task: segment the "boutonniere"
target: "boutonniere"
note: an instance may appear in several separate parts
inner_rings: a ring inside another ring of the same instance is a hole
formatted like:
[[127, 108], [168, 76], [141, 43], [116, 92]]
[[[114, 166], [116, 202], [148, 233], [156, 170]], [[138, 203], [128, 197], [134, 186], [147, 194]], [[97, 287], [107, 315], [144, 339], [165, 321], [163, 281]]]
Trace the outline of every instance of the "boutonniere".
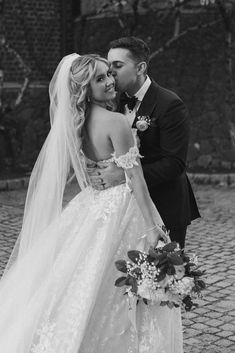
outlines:
[[148, 115], [146, 116], [138, 116], [137, 118], [136, 127], [138, 130], [143, 132], [143, 131], [147, 130], [150, 125], [151, 121], [150, 117]]

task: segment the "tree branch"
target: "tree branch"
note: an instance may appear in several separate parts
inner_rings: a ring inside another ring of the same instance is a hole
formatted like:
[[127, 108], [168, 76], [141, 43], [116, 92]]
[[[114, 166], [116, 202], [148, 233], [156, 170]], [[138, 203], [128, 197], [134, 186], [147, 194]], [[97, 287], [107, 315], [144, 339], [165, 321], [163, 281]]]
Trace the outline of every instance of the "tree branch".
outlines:
[[190, 32], [192, 32], [200, 29], [204, 29], [215, 25], [221, 22], [220, 20], [216, 20], [209, 22], [209, 23], [192, 26], [183, 31], [179, 34], [176, 36], [174, 36], [164, 43], [164, 45], [155, 51], [150, 55], [150, 60], [154, 59], [153, 58], [161, 53], [172, 45], [172, 44], [188, 34]]
[[17, 107], [21, 102], [23, 98], [25, 92], [29, 84], [29, 79], [30, 78], [26, 77], [25, 76], [24, 81], [21, 87], [21, 88], [18, 93], [17, 98], [16, 98], [14, 103], [14, 107]]
[[0, 40], [0, 46], [4, 49], [10, 54], [11, 54], [16, 57], [17, 60], [19, 64], [19, 67], [22, 68], [25, 74], [25, 75], [29, 75], [31, 72], [31, 70], [28, 65], [26, 65], [20, 54], [14, 49], [10, 46], [5, 37]]
[[178, 36], [180, 33], [180, 28], [181, 22], [180, 24], [181, 17], [180, 10], [178, 9], [176, 9], [175, 14], [174, 30], [174, 37], [178, 37]]
[[12, 48], [6, 40], [7, 39], [3, 38], [0, 41], [0, 46], [8, 52], [9, 54], [14, 56], [17, 60], [19, 64], [19, 67], [22, 68], [25, 78], [24, 76], [24, 81], [11, 108], [18, 106], [21, 102], [23, 98], [25, 92], [28, 86], [29, 82], [29, 76], [31, 72], [31, 70], [28, 65], [26, 65], [20, 54], [14, 49]]

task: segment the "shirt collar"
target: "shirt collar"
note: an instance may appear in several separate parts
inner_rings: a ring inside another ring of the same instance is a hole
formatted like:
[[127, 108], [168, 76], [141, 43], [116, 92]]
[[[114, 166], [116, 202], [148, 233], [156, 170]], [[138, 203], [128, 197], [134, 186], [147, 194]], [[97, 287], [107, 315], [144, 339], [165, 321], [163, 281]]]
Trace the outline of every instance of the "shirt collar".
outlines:
[[135, 97], [139, 98], [138, 99], [138, 101], [142, 101], [148, 89], [151, 84], [151, 81], [148, 75], [147, 76], [145, 81], [139, 90], [135, 93]]

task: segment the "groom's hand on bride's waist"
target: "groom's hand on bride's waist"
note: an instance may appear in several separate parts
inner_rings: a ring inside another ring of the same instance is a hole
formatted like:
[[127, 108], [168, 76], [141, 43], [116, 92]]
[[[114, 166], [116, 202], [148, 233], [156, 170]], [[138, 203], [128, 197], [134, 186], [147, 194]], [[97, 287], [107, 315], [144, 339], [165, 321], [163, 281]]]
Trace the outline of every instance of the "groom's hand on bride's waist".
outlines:
[[89, 175], [92, 187], [98, 190], [102, 190], [111, 187], [125, 183], [126, 179], [125, 180], [125, 175], [123, 169], [119, 167], [114, 163], [111, 163], [107, 166], [101, 166], [103, 167], [97, 166], [89, 166], [87, 170]]

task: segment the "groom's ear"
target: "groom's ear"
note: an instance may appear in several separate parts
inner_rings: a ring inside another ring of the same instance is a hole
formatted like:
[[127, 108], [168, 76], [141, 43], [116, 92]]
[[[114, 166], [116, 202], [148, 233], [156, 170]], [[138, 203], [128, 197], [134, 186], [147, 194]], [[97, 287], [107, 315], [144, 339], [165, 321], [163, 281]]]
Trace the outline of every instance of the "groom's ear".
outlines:
[[138, 63], [138, 69], [137, 74], [139, 75], [146, 74], [147, 70], [147, 63], [143, 61], [143, 62]]

